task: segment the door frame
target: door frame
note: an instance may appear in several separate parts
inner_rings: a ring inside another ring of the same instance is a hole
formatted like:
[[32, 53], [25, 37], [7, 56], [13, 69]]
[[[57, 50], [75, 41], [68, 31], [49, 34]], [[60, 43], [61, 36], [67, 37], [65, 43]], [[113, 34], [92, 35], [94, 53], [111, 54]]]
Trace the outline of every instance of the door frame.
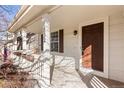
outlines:
[[103, 65], [104, 69], [103, 67], [103, 72], [98, 71], [94, 70], [93, 71], [94, 74], [107, 78], [108, 78], [108, 72], [109, 58], [109, 17], [107, 16], [108, 17], [100, 18], [99, 18], [92, 20], [80, 23], [79, 26], [79, 47], [80, 45], [79, 50], [80, 56], [79, 65], [78, 63], [79, 67], [80, 70], [80, 67], [84, 68], [81, 66], [82, 60], [82, 32], [83, 34], [82, 27], [85, 26], [90, 25], [102, 22], [104, 22], [104, 41], [102, 42], [104, 42], [103, 46], [104, 44], [103, 49], [104, 52], [103, 57]]

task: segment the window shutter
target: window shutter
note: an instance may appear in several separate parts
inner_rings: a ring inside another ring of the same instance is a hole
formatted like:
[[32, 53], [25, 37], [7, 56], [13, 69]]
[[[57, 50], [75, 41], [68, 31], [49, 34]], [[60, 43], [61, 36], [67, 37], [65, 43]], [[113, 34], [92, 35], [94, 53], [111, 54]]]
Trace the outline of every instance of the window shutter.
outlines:
[[62, 29], [60, 30], [59, 31], [59, 52], [62, 53], [64, 52], [64, 30]]
[[43, 52], [43, 33], [41, 36], [41, 49]]

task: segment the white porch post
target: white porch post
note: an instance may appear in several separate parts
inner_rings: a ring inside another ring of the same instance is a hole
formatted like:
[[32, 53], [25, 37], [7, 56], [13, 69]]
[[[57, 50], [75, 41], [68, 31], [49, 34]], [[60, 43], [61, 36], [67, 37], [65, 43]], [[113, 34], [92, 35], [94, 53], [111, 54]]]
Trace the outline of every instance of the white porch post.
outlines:
[[43, 25], [42, 29], [43, 33], [43, 53], [44, 61], [43, 72], [42, 70], [43, 74], [42, 72], [44, 78], [43, 79], [47, 85], [50, 85], [50, 64], [51, 66], [50, 57], [50, 26], [49, 15], [48, 14], [44, 14], [42, 17], [42, 21]]
[[14, 37], [13, 44], [13, 48], [14, 52], [17, 48], [16, 45], [17, 47], [16, 42], [17, 38], [17, 34], [15, 33], [14, 32]]
[[22, 29], [22, 33], [23, 45], [23, 49], [26, 50], [27, 48], [27, 46], [26, 41], [27, 41], [25, 29], [23, 27]]

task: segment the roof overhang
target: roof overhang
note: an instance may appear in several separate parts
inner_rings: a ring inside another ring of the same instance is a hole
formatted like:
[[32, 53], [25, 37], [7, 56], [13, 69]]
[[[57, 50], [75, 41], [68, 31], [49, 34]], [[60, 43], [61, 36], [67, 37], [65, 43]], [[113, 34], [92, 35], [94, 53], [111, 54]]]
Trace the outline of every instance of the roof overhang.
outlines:
[[[106, 6], [102, 5], [98, 6], [88, 6], [90, 5], [82, 6], [64, 6], [62, 7], [58, 5], [59, 6], [53, 5], [36, 5], [32, 6], [28, 5], [29, 6], [22, 6], [21, 10], [19, 12], [12, 23], [9, 27], [8, 31], [10, 32], [14, 32], [19, 31], [22, 29], [23, 29], [27, 32], [40, 33], [42, 33], [42, 20], [41, 22], [42, 16], [43, 14], [48, 13], [50, 15], [51, 31], [54, 30], [59, 27], [61, 28], [68, 27], [76, 27], [80, 24], [78, 23], [85, 22], [87, 20], [99, 18], [113, 15], [117, 15], [123, 12], [124, 12], [124, 6], [119, 5], [121, 6], [112, 5]], [[60, 7], [62, 8], [59, 8]], [[54, 11], [55, 10], [57, 11]]]
[[8, 31], [11, 32], [15, 32], [22, 28], [27, 26], [27, 25], [32, 23], [33, 21], [39, 19], [37, 18], [41, 18], [41, 15], [45, 14], [43, 13], [48, 13], [57, 6], [53, 5], [25, 5], [27, 6], [22, 6], [22, 7], [15, 17], [13, 21], [9, 26]]

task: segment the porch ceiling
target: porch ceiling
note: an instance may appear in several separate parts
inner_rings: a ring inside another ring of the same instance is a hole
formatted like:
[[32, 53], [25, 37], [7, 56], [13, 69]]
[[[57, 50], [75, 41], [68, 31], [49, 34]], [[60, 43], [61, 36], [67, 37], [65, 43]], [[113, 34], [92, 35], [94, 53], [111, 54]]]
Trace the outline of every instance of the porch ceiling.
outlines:
[[[48, 9], [52, 8], [54, 6], [52, 5], [47, 6], [49, 5], [35, 5], [31, 6], [22, 6], [24, 7], [20, 10], [24, 10], [24, 12], [21, 11], [17, 14], [17, 18], [16, 16], [15, 18], [12, 23], [12, 25], [11, 23], [8, 29], [9, 32], [14, 32], [18, 30], [22, 27], [25, 27], [27, 25], [36, 18], [40, 15], [41, 15]], [[18, 17], [20, 14], [22, 16]]]
[[[123, 9], [124, 11], [124, 6], [111, 5], [105, 6], [99, 5], [101, 6], [95, 6], [89, 5], [91, 6], [85, 5], [81, 5], [77, 6], [63, 6], [50, 13], [50, 19], [51, 25], [51, 29], [54, 30], [66, 27], [74, 27], [76, 26], [78, 28], [79, 23], [84, 22], [88, 20], [94, 19], [95, 18], [109, 16], [115, 14], [117, 14], [121, 12], [124, 12]], [[41, 29], [42, 22], [41, 24], [41, 20], [37, 20], [33, 21], [36, 17], [42, 16], [40, 15], [47, 9], [55, 7], [56, 6], [50, 6], [46, 5], [48, 6], [34, 6], [26, 13], [24, 17], [20, 18], [22, 19], [18, 21], [14, 26], [9, 29], [10, 32], [13, 32], [20, 28], [24, 25], [27, 30], [28, 31], [30, 32], [41, 33], [42, 27]], [[33, 22], [31, 24], [31, 19]], [[30, 24], [28, 24], [29, 22]]]

